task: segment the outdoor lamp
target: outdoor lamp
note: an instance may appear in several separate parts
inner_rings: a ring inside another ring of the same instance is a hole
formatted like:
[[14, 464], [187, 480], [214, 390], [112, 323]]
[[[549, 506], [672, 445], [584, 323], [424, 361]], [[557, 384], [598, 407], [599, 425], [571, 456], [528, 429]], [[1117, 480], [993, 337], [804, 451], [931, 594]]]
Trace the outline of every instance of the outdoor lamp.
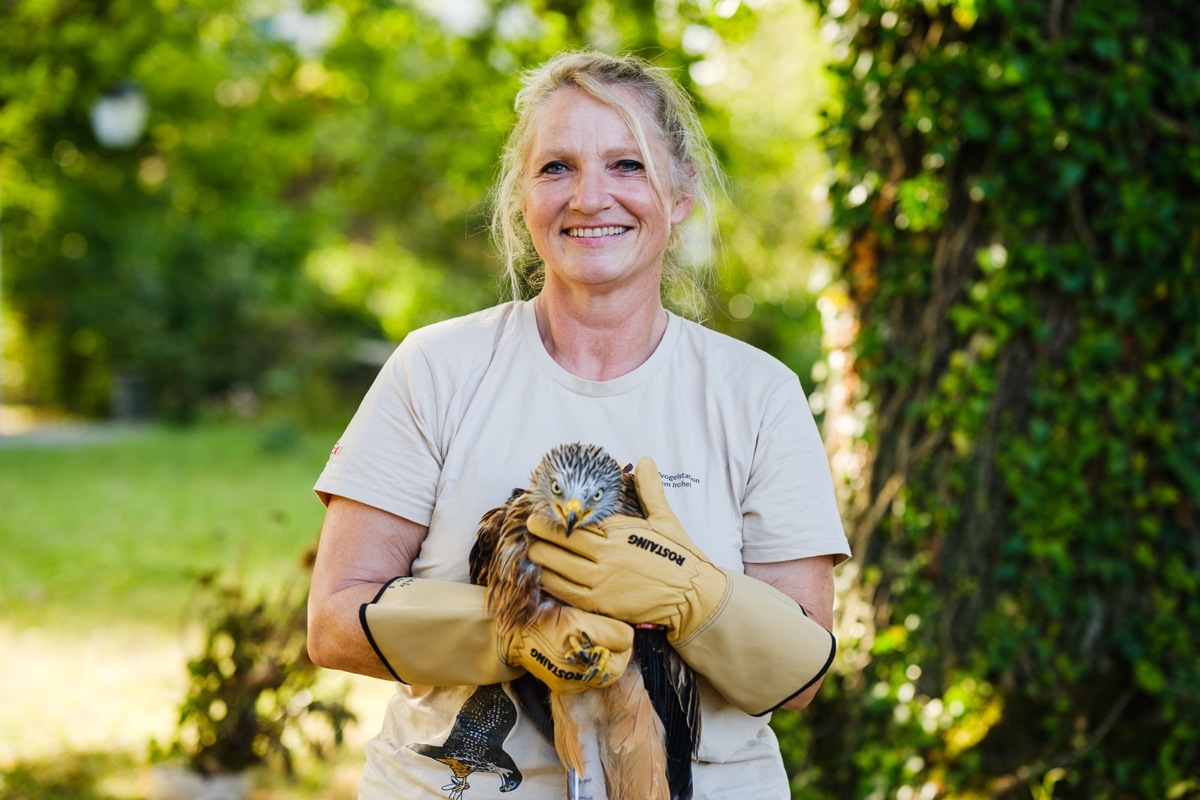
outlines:
[[139, 141], [144, 130], [149, 111], [148, 100], [139, 85], [131, 81], [125, 81], [102, 94], [92, 106], [90, 114], [93, 130], [98, 141], [105, 147], [123, 149], [131, 147]]

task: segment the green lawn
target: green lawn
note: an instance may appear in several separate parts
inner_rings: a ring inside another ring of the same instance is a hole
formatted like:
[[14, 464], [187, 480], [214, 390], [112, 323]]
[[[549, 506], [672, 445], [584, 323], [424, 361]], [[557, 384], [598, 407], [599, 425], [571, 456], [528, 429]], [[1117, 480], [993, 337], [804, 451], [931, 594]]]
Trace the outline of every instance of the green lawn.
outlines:
[[[196, 654], [194, 575], [208, 570], [243, 576], [247, 586], [269, 590], [308, 581], [301, 559], [315, 542], [324, 510], [311, 489], [339, 432], [301, 433], [285, 426], [256, 428], [237, 424], [205, 424], [193, 427], [94, 428], [88, 434], [0, 438], [0, 682], [0, 798], [126, 800], [145, 797], [150, 771], [146, 763], [149, 740], [171, 738], [186, 679], [185, 661]], [[257, 799], [282, 800], [317, 797], [345, 800], [354, 797], [364, 741], [377, 730], [391, 684], [328, 672], [321, 678], [331, 692], [347, 686], [360, 723], [349, 731], [347, 748], [331, 762], [305, 764], [298, 785], [263, 771], [256, 777]]]
[[113, 431], [45, 443], [15, 439], [0, 443], [0, 605], [0, 617], [10, 624], [73, 629], [125, 623], [177, 626], [189, 603], [195, 572], [214, 569], [244, 573], [250, 585], [304, 579], [300, 557], [316, 540], [324, 510], [310, 489], [338, 432], [305, 435], [282, 427], [262, 430], [228, 424], [178, 429], [159, 426]]

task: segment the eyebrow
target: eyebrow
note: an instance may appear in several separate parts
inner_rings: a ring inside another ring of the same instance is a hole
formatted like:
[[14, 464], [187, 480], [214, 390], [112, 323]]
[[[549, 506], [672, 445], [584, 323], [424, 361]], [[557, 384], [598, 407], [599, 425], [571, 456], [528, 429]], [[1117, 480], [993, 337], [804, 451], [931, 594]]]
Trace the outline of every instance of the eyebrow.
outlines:
[[[600, 157], [605, 160], [633, 157], [644, 161], [645, 157], [635, 143], [609, 148], [600, 153]], [[576, 154], [575, 150], [562, 147], [558, 145], [549, 146], [543, 150], [535, 149], [530, 152], [530, 156], [541, 159], [562, 160], [571, 160]]]

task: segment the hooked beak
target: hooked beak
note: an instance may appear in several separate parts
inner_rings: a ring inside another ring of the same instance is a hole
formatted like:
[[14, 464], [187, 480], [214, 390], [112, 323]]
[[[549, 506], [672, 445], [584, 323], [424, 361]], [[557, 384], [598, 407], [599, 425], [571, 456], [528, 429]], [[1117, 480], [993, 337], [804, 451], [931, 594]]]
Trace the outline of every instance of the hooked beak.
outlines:
[[576, 498], [571, 498], [564, 506], [560, 506], [558, 510], [564, 522], [565, 536], [569, 537], [573, 531], [574, 527], [580, 522], [583, 516], [581, 502]]

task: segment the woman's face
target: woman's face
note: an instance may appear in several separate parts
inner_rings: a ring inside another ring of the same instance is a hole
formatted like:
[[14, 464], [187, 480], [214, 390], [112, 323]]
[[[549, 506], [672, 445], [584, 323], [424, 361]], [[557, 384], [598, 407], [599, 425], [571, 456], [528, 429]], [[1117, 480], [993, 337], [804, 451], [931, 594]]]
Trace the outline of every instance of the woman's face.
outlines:
[[[547, 286], [560, 282], [572, 288], [602, 293], [633, 285], [657, 292], [671, 225], [682, 223], [691, 209], [691, 197], [675, 198], [668, 210], [661, 207], [634, 135], [618, 112], [580, 90], [564, 88], [545, 100], [531, 124], [531, 144], [525, 165], [522, 212], [534, 246], [545, 263]], [[649, 121], [644, 124], [664, 185], [669, 180], [664, 169], [670, 157], [660, 142], [655, 141]], [[637, 114], [641, 112], [631, 96], [618, 89]]]

